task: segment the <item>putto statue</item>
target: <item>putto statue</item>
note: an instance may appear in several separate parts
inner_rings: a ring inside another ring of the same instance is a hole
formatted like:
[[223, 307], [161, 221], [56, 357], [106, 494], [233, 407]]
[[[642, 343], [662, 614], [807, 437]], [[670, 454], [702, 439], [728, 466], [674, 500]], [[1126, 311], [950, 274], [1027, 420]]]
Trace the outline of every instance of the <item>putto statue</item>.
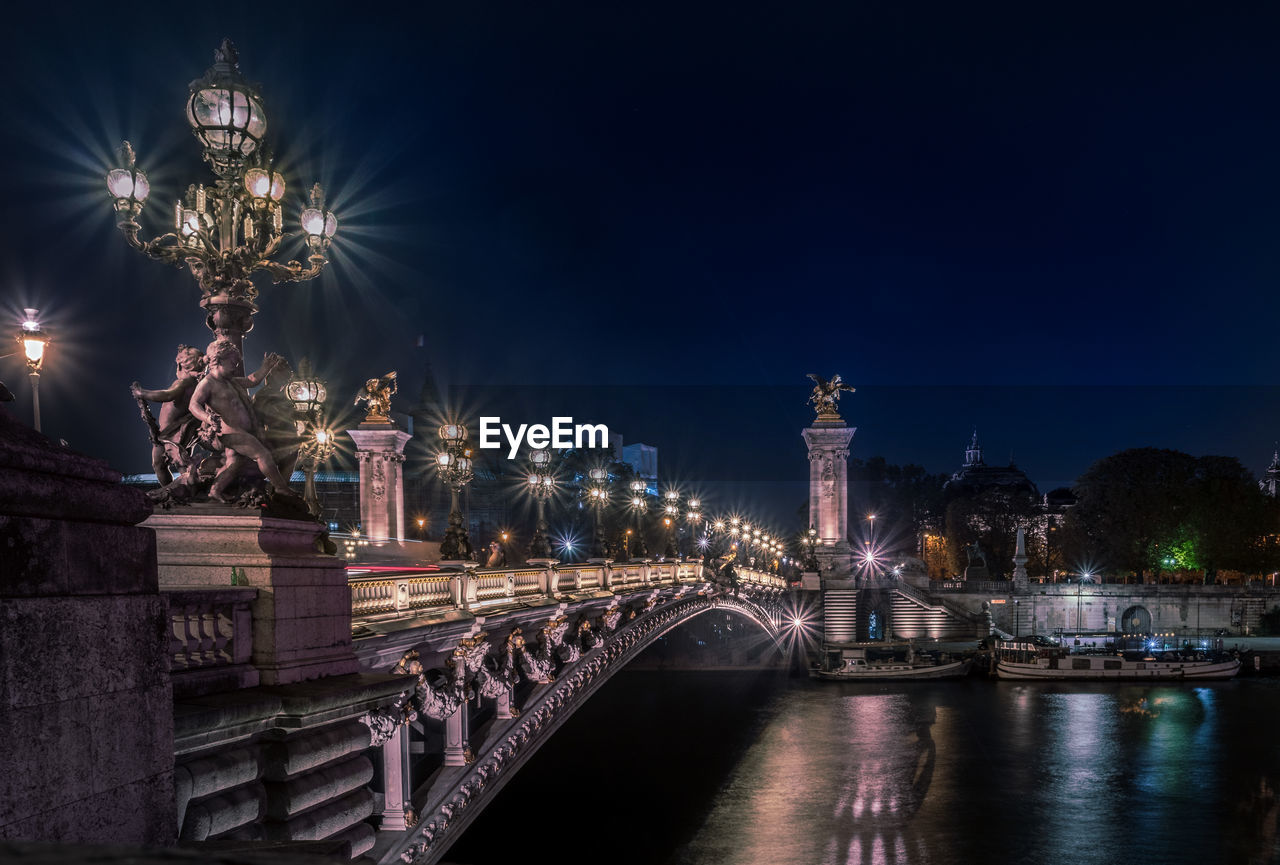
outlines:
[[816, 383], [808, 402], [814, 406], [819, 419], [839, 419], [837, 404], [841, 391], [854, 392], [855, 388], [844, 383], [838, 373], [829, 380], [825, 379], [815, 374], [807, 374]]
[[396, 372], [392, 371], [380, 378], [370, 378], [356, 397], [354, 405], [366, 401], [367, 412], [364, 422], [369, 423], [388, 423], [390, 419], [390, 408], [391, 396], [397, 393]]
[[[147, 391], [135, 381], [130, 388], [148, 425], [152, 446], [152, 462], [161, 488], [148, 492], [150, 499], [165, 507], [201, 500], [204, 494], [219, 502], [262, 506], [270, 501], [263, 484], [268, 481], [277, 495], [273, 501], [278, 516], [296, 516], [300, 499], [286, 484], [297, 450], [290, 451], [283, 440], [296, 431], [291, 421], [292, 404], [277, 393], [267, 392], [252, 400], [247, 391], [269, 379], [276, 392], [289, 380], [289, 365], [277, 354], [265, 354], [261, 368], [246, 376], [241, 374], [241, 355], [232, 342], [217, 340], [204, 351], [181, 345], [176, 359], [177, 377], [169, 388]], [[147, 401], [164, 403], [158, 422], [152, 415]]]
[[[177, 377], [168, 388], [155, 390], [144, 389], [136, 380], [131, 386], [131, 393], [137, 401], [150, 430], [152, 445], [152, 467], [162, 488], [173, 482], [174, 471], [181, 473], [191, 463], [191, 451], [199, 424], [189, 409], [190, 398], [206, 365], [205, 354], [196, 347], [180, 345], [175, 360]], [[158, 423], [151, 413], [147, 401], [163, 403]]]
[[[211, 346], [207, 360], [207, 373], [196, 387], [191, 399], [191, 413], [201, 421], [200, 439], [211, 450], [223, 452], [224, 460], [214, 479], [210, 492], [210, 497], [223, 502], [233, 502], [236, 498], [228, 494], [229, 488], [249, 462], [253, 461], [278, 495], [296, 498], [278, 468], [269, 449], [263, 442], [265, 431], [253, 408], [247, 388], [260, 382], [253, 377], [241, 377], [236, 374], [241, 367], [240, 351], [230, 341], [218, 341]], [[278, 355], [269, 355], [263, 368], [268, 376], [284, 360]]]

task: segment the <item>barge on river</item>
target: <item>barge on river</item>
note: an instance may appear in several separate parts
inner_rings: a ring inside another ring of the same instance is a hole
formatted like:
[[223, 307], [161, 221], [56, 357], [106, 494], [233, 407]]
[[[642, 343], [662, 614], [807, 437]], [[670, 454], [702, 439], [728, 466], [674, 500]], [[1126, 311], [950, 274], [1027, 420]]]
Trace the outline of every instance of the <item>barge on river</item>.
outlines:
[[999, 642], [995, 649], [995, 672], [999, 679], [1018, 680], [1094, 681], [1102, 680], [1151, 681], [1221, 680], [1233, 678], [1240, 670], [1239, 658], [1213, 658], [1195, 654], [1181, 655], [1163, 652], [1159, 657], [1143, 653], [1101, 654], [1073, 654], [1063, 647], [1046, 647], [1027, 642]]
[[887, 659], [883, 660], [868, 660], [864, 649], [844, 650], [841, 666], [832, 669], [810, 668], [811, 678], [828, 681], [911, 681], [915, 680], [956, 678], [969, 675], [971, 659], [939, 661], [908, 649], [906, 660]]

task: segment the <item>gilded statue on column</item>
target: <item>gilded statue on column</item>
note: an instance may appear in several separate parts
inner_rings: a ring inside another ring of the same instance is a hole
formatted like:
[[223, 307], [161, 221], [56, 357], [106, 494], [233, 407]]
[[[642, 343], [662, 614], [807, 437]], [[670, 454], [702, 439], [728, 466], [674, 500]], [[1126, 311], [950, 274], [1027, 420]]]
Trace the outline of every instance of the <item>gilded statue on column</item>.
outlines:
[[389, 423], [391, 396], [397, 392], [396, 371], [392, 371], [380, 378], [372, 378], [367, 381], [356, 397], [355, 404], [362, 402], [366, 403], [367, 412], [364, 423]]
[[829, 380], [825, 379], [815, 374], [808, 374], [809, 378], [815, 382], [815, 386], [808, 401], [814, 406], [819, 420], [840, 420], [837, 405], [841, 391], [853, 393], [855, 388], [844, 383], [838, 373]]

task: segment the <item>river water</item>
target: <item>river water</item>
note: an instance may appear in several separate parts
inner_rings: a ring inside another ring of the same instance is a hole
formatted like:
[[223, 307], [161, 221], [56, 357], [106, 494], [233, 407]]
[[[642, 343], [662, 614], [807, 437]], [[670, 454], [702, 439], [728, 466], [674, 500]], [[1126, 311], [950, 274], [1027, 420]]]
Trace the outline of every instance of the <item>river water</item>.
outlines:
[[1280, 863], [1276, 820], [1280, 814], [1280, 679], [1256, 678], [1208, 685], [1024, 684], [984, 680], [899, 684], [820, 683], [771, 672], [623, 671], [596, 694], [510, 782], [447, 855], [447, 861], [471, 865], [524, 859], [534, 849], [557, 850], [570, 860], [626, 865], [777, 865], [785, 863], [917, 863], [927, 865], [958, 863], [1153, 863]]

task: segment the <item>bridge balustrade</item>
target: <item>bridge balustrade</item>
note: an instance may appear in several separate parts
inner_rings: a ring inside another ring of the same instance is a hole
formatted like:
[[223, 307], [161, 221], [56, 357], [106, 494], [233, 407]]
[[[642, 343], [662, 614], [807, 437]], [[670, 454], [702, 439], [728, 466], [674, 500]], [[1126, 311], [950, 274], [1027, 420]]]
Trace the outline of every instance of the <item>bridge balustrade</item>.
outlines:
[[171, 627], [169, 635], [170, 668], [175, 695], [190, 696], [231, 687], [251, 687], [258, 684], [258, 674], [249, 664], [253, 650], [252, 605], [259, 591], [251, 587], [193, 588], [163, 590], [168, 602]]
[[[364, 618], [411, 612], [492, 607], [507, 602], [551, 599], [562, 595], [595, 591], [636, 591], [644, 588], [698, 582], [704, 578], [702, 564], [696, 561], [676, 562], [626, 563], [615, 565], [592, 563], [537, 568], [465, 570], [401, 576], [355, 574], [349, 578], [353, 617]], [[741, 584], [785, 589], [785, 581], [773, 574], [741, 568], [737, 576]]]

